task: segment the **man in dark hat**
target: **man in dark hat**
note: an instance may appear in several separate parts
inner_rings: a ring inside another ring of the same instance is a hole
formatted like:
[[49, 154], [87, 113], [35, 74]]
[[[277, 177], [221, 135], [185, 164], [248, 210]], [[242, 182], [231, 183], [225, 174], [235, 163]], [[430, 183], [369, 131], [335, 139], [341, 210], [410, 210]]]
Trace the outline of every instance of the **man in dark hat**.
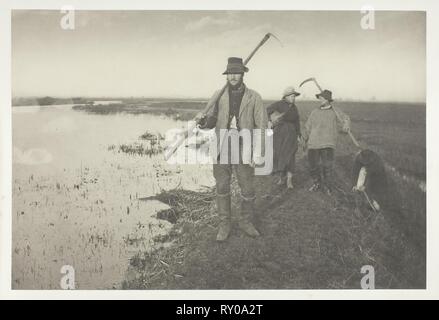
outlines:
[[[217, 241], [223, 241], [227, 239], [231, 231], [231, 181], [232, 171], [234, 171], [241, 191], [241, 206], [238, 218], [238, 227], [249, 236], [256, 237], [260, 235], [253, 224], [255, 192], [253, 182], [255, 165], [261, 165], [264, 160], [260, 157], [264, 150], [264, 144], [262, 143], [260, 152], [255, 152], [252, 144], [252, 159], [249, 163], [243, 160], [242, 140], [240, 136], [239, 151], [229, 147], [224, 155], [224, 145], [228, 144], [228, 137], [225, 144], [221, 136], [224, 131], [230, 135], [234, 132], [239, 132], [244, 129], [249, 130], [260, 129], [261, 137], [265, 135], [265, 130], [268, 124], [268, 117], [260, 95], [255, 91], [246, 87], [243, 81], [244, 73], [248, 71], [241, 58], [231, 57], [228, 61], [227, 68], [223, 74], [227, 76], [227, 87], [210, 113], [206, 115], [198, 114], [196, 120], [202, 128], [216, 128], [219, 151], [218, 163], [213, 165], [213, 172], [216, 182], [217, 208], [220, 219]], [[239, 160], [237, 164], [232, 163], [231, 156], [234, 152], [239, 154]], [[212, 96], [211, 101], [215, 100], [221, 92], [221, 89]]]
[[[321, 190], [331, 196], [333, 187], [333, 164], [338, 132], [338, 120], [332, 107], [332, 92], [328, 90], [324, 90], [315, 96], [320, 102], [320, 106], [312, 111], [305, 125], [305, 130], [302, 132], [304, 140], [307, 142], [310, 173], [313, 180], [313, 185], [308, 190], [313, 191]], [[340, 111], [338, 111], [343, 120], [342, 127], [342, 131], [346, 133], [349, 131], [349, 126], [350, 122], [349, 117]]]

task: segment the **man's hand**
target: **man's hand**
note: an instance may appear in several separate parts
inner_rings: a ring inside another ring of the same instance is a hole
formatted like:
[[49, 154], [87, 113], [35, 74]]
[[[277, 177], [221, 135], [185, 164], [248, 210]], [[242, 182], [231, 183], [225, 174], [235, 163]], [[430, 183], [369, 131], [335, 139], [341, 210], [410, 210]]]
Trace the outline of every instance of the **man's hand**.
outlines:
[[279, 117], [271, 121], [272, 123], [272, 128], [273, 128], [279, 124], [281, 120], [281, 117]]
[[365, 190], [365, 186], [363, 185], [359, 187], [355, 186], [353, 186], [352, 191], [354, 192], [358, 192], [356, 191], [360, 192], [364, 192]]
[[207, 124], [206, 118], [207, 118], [206, 114], [200, 112], [195, 116], [194, 120], [197, 124], [197, 126], [201, 129], [205, 128], [205, 127]]
[[302, 149], [305, 152], [307, 148], [307, 144], [305, 140], [302, 136], [299, 136], [298, 139], [298, 144]]
[[350, 130], [350, 120], [347, 118], [348, 119], [344, 119], [342, 127], [342, 131], [345, 133], [348, 133]]
[[199, 123], [201, 120], [206, 118], [206, 115], [204, 113], [200, 112], [196, 114], [195, 119], [194, 117], [195, 122]]

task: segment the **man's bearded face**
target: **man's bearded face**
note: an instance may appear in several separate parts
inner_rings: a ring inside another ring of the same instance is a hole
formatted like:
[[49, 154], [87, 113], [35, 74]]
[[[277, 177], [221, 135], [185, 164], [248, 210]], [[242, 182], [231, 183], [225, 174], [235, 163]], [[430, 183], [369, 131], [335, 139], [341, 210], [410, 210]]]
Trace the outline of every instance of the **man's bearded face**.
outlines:
[[243, 81], [243, 74], [227, 74], [227, 80], [229, 84], [232, 88], [236, 88], [240, 86]]

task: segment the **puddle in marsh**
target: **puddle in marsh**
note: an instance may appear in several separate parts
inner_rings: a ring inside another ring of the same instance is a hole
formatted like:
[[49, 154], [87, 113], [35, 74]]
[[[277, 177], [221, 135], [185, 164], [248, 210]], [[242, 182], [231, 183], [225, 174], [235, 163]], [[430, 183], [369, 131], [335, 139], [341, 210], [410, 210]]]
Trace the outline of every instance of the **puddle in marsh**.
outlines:
[[391, 172], [396, 176], [401, 179], [413, 185], [414, 185], [420, 190], [425, 193], [427, 188], [425, 179], [424, 181], [412, 175], [402, 173], [396, 168], [388, 164], [386, 164], [386, 169], [390, 172]]
[[114, 115], [94, 115], [72, 110], [69, 105], [44, 107], [13, 107], [13, 200], [12, 287], [16, 289], [60, 289], [61, 271], [63, 265], [74, 266], [76, 289], [98, 289], [119, 288], [127, 268], [129, 258], [139, 251], [153, 250], [154, 246], [154, 237], [166, 234], [172, 226], [169, 222], [155, 218], [157, 212], [168, 207], [159, 201], [143, 201], [139, 199], [152, 196], [163, 190], [169, 190], [179, 186], [193, 191], [214, 184], [210, 165], [167, 165], [161, 154], [150, 156], [129, 155], [108, 146], [135, 143], [145, 131], [164, 134], [167, 129], [179, 127], [183, 125], [163, 116], [118, 114]]

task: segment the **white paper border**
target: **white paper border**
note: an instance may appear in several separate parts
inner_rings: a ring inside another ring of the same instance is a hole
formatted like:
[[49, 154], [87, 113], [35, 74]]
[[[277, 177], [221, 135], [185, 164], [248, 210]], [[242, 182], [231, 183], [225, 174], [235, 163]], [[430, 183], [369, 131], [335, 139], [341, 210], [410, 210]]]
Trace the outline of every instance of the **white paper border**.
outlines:
[[[439, 191], [438, 172], [438, 135], [434, 130], [439, 118], [438, 78], [439, 38], [439, 6], [436, 0], [412, 1], [379, 0], [367, 1], [348, 0], [318, 1], [282, 1], [278, 0], [262, 1], [247, 1], [217, 0], [213, 1], [191, 0], [180, 1], [176, 0], [161, 0], [153, 3], [139, 0], [125, 1], [108, 0], [104, 2], [99, 0], [69, 1], [41, 0], [35, 1], [13, 0], [3, 0], [0, 5], [0, 134], [0, 181], [1, 185], [0, 236], [0, 299], [7, 299], [179, 299], [439, 299], [439, 284], [437, 272], [439, 268], [439, 227], [438, 198], [435, 192]], [[360, 11], [363, 6], [368, 5], [380, 10], [423, 11], [427, 12], [427, 132], [427, 272], [427, 290], [421, 290], [143, 290], [139, 291], [127, 290], [76, 290], [72, 291], [54, 290], [11, 290], [11, 193], [12, 189], [11, 170], [11, 19], [11, 9], [51, 9], [58, 10], [65, 5], [70, 5], [79, 10], [355, 10]]]

